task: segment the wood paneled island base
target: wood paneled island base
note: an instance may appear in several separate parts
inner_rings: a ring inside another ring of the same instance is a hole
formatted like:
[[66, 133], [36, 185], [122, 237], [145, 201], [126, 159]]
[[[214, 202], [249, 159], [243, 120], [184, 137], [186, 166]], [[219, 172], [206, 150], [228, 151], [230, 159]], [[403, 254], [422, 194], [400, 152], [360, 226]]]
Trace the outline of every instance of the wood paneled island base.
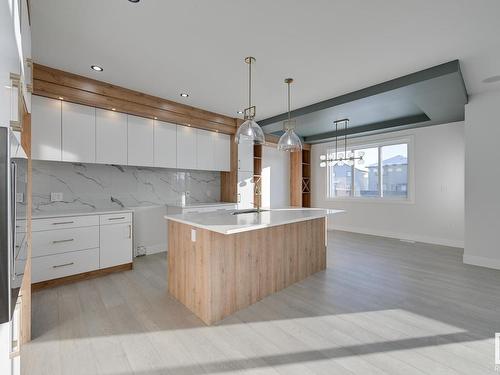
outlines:
[[[223, 234], [168, 219], [168, 292], [186, 306], [204, 322], [210, 325], [252, 304], [313, 274], [326, 269], [326, 217], [276, 226], [231, 234]], [[192, 230], [196, 231], [195, 242], [192, 237]]]

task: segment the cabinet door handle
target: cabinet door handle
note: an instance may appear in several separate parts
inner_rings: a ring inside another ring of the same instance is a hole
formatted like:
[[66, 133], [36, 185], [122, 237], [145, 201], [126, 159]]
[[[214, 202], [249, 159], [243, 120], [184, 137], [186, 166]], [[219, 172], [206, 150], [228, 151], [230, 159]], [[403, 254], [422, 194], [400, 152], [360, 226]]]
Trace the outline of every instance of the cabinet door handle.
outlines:
[[53, 244], [63, 243], [75, 241], [74, 240], [72, 237], [71, 239], [57, 240], [52, 241]]
[[53, 265], [53, 268], [57, 268], [64, 267], [72, 265], [74, 265], [74, 262], [69, 262], [71, 263], [67, 263], [58, 265]]
[[55, 222], [51, 224], [54, 225], [59, 225], [68, 224], [72, 224], [75, 222], [73, 221], [66, 221], [64, 222]]
[[108, 218], [109, 221], [114, 220], [121, 220], [126, 218], [123, 216], [121, 217], [116, 217]]
[[128, 238], [130, 239], [132, 234], [132, 226], [131, 225], [127, 226], [129, 227], [129, 234]]

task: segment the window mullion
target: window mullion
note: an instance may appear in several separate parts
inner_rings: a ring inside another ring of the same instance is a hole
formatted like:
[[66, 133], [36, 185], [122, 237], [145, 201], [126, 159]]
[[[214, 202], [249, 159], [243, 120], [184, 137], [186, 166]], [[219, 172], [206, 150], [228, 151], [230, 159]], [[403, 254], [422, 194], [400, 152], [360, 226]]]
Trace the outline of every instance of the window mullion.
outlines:
[[382, 147], [379, 146], [378, 149], [378, 165], [379, 185], [379, 197], [382, 198], [383, 198], [383, 187], [382, 164]]
[[[351, 197], [353, 197], [355, 196], [354, 191], [355, 188], [354, 183], [355, 179], [354, 178], [354, 161], [353, 164], [351, 167]], [[354, 151], [350, 151], [353, 153], [354, 153]]]

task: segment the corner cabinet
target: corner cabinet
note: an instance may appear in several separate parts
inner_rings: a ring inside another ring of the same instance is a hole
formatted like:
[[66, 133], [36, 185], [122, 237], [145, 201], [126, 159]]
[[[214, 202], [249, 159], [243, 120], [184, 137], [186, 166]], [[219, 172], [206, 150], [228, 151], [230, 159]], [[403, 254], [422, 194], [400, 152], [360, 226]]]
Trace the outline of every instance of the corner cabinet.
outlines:
[[96, 109], [96, 163], [127, 165], [127, 115], [113, 111], [98, 109]]

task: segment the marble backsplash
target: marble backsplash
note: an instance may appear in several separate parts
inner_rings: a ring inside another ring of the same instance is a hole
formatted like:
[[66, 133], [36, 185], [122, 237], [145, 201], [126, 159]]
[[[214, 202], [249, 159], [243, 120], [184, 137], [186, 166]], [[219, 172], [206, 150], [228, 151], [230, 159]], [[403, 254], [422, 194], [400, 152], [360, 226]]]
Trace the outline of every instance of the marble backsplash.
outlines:
[[[209, 202], [216, 202], [220, 200], [220, 172], [214, 172], [170, 169], [139, 167], [41, 161], [33, 161], [33, 207], [35, 211], [40, 212], [59, 210], [93, 208], [102, 209], [138, 206], [152, 204], [181, 203], [184, 195], [186, 203]], [[51, 192], [63, 193], [63, 202], [51, 202]]]

